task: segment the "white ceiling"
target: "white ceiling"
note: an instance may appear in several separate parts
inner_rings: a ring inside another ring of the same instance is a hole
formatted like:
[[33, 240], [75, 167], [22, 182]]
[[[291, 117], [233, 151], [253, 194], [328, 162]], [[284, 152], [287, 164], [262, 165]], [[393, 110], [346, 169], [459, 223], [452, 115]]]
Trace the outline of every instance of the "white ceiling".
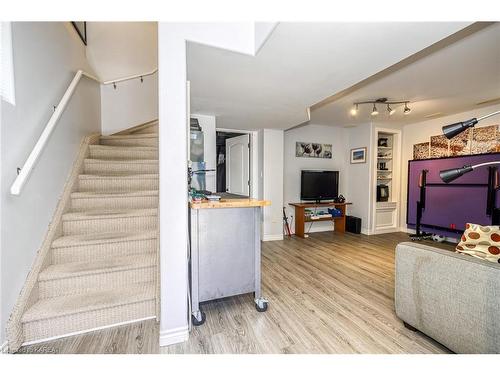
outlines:
[[[361, 81], [469, 25], [471, 23], [280, 23], [255, 57], [192, 43], [188, 43], [188, 78], [191, 82], [191, 113], [216, 115], [218, 127], [241, 129], [276, 128], [290, 128], [308, 120], [307, 108], [316, 103]], [[391, 92], [382, 95], [392, 96]]]
[[[311, 111], [311, 123], [342, 126], [355, 125], [369, 121], [380, 123], [407, 124], [444, 116], [477, 108], [476, 104], [496, 98], [500, 101], [500, 22], [486, 27], [416, 61], [347, 95]], [[413, 102], [409, 105], [412, 110], [407, 116], [402, 113], [403, 105], [391, 107], [397, 108], [397, 112], [390, 117], [387, 113], [387, 106], [378, 106], [379, 115], [371, 117], [372, 106], [367, 104], [360, 106], [358, 115], [354, 117], [349, 114], [353, 102], [371, 100], [385, 96], [391, 99], [407, 99]]]

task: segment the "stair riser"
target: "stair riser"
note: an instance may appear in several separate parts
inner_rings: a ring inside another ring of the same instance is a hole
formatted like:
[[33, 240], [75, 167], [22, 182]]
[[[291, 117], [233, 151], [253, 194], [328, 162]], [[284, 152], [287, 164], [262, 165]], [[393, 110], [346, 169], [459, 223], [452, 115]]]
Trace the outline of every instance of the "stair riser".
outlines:
[[92, 209], [114, 209], [112, 208], [129, 209], [154, 208], [158, 208], [158, 196], [135, 196], [133, 197], [117, 197], [95, 198], [72, 198], [71, 203], [72, 210], [77, 211], [82, 211]]
[[148, 178], [141, 179], [137, 178], [133, 179], [79, 179], [79, 191], [84, 192], [127, 192], [145, 190], [158, 190], [159, 186], [159, 180], [156, 178], [146, 179]]
[[97, 310], [36, 321], [23, 323], [24, 337], [25, 342], [45, 339], [97, 328], [150, 317], [155, 316], [155, 299], [147, 300], [115, 307]]
[[158, 248], [158, 243], [157, 239], [149, 239], [145, 240], [140, 240], [121, 242], [110, 243], [82, 246], [77, 246], [56, 248], [52, 248], [52, 253], [53, 263], [57, 264], [84, 261], [95, 261], [123, 256], [127, 256], [148, 253], [155, 253]]
[[101, 145], [120, 146], [137, 146], [158, 147], [158, 138], [139, 138], [133, 139], [101, 139], [100, 142]]
[[142, 268], [120, 271], [94, 274], [76, 277], [72, 277], [50, 280], [39, 280], [39, 288], [40, 298], [48, 298], [73, 294], [77, 294], [90, 293], [105, 289], [113, 289], [122, 287], [129, 284], [138, 283], [149, 282], [153, 281], [156, 271], [156, 266], [151, 266]]
[[155, 230], [157, 227], [158, 220], [156, 216], [141, 216], [137, 217], [132, 217], [100, 219], [68, 220], [63, 220], [63, 231], [64, 235], [71, 235], [86, 234], [107, 232], [111, 232], [115, 231], [119, 232], [149, 230]]
[[158, 159], [158, 150], [132, 150], [128, 148], [120, 149], [113, 149], [107, 150], [92, 148], [90, 148], [90, 158], [97, 159], [113, 160], [114, 159], [122, 160], [127, 159], [131, 160], [136, 159], [146, 159], [151, 160]]
[[159, 169], [158, 167], [158, 163], [131, 163], [127, 164], [109, 163], [85, 163], [84, 168], [85, 174], [94, 174], [98, 175], [102, 174], [121, 173], [125, 173], [152, 174], [157, 174]]

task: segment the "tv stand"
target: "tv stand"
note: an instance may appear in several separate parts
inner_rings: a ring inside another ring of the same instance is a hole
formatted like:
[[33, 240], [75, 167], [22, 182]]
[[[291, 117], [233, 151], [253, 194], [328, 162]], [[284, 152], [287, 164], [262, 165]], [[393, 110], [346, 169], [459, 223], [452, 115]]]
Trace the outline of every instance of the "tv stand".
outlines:
[[[346, 211], [346, 206], [352, 203], [319, 202], [321, 203], [288, 203], [295, 208], [295, 235], [302, 238], [305, 238], [305, 223], [309, 222], [330, 221], [335, 221], [335, 231], [341, 232], [345, 232], [345, 225], [346, 221], [345, 217]], [[342, 216], [338, 217], [333, 217], [314, 219], [310, 219], [305, 217], [305, 208], [317, 208], [319, 207], [333, 207], [337, 208], [342, 211]]]

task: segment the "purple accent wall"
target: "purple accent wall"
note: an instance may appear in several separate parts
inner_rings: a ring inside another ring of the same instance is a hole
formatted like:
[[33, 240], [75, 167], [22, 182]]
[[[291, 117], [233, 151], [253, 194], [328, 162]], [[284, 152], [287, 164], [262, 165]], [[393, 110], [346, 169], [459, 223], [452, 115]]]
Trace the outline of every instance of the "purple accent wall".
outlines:
[[[486, 214], [487, 187], [476, 187], [456, 186], [460, 184], [488, 184], [488, 167], [481, 167], [462, 176], [449, 184], [454, 186], [428, 186], [426, 190], [426, 206], [422, 216], [422, 224], [434, 225], [449, 228], [451, 224], [455, 224], [457, 230], [463, 231], [467, 222], [485, 225], [491, 225], [491, 217]], [[416, 218], [416, 204], [420, 196], [420, 190], [418, 186], [419, 175], [423, 169], [427, 169], [427, 184], [436, 183], [443, 183], [439, 176], [439, 171], [442, 170], [493, 161], [500, 161], [500, 153], [469, 156], [409, 161], [408, 180], [407, 226], [415, 230]], [[457, 238], [460, 234], [444, 230], [429, 229], [423, 225], [422, 230], [429, 232]], [[500, 191], [497, 191], [497, 207], [500, 206]]]

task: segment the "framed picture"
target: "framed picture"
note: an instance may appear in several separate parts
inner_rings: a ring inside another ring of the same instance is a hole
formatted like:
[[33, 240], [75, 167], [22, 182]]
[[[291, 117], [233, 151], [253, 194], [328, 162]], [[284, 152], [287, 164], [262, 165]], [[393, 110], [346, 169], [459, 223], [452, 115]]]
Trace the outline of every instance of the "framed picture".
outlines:
[[366, 147], [363, 147], [359, 148], [351, 149], [351, 153], [350, 162], [351, 164], [364, 163], [366, 162], [366, 153], [367, 149]]
[[296, 157], [320, 158], [332, 159], [332, 144], [309, 143], [305, 142], [296, 142]]
[[87, 45], [87, 37], [86, 22], [71, 22], [73, 26], [77, 32], [81, 39], [84, 44]]

